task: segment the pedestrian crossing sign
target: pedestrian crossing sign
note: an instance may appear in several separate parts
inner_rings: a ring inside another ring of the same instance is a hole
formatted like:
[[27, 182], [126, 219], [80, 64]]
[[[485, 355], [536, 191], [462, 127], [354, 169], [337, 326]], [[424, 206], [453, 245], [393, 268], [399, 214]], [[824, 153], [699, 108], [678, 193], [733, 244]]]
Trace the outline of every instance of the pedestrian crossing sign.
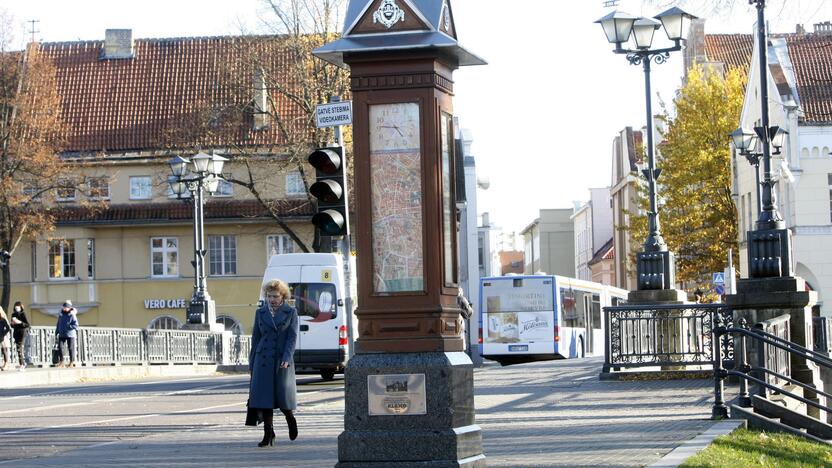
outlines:
[[713, 274], [712, 283], [715, 284], [725, 284], [724, 273], [722, 272], [716, 272], [714, 273]]

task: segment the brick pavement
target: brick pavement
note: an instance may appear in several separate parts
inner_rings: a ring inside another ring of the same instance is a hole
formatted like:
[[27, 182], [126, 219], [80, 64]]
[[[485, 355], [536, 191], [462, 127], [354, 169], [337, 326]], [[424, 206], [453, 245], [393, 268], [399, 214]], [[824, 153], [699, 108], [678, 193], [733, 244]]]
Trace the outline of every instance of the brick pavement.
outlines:
[[[505, 367], [489, 365], [475, 372], [477, 423], [483, 428], [484, 448], [489, 466], [515, 467], [538, 466], [644, 466], [655, 462], [679, 445], [710, 428], [711, 380], [621, 382], [597, 380], [602, 361], [597, 357], [581, 360], [545, 362]], [[277, 448], [259, 449], [255, 445], [261, 433], [258, 429], [242, 427], [243, 414], [235, 407], [215, 410], [228, 413], [224, 423], [182, 431], [107, 443], [61, 453], [57, 456], [13, 462], [14, 466], [197, 466], [201, 467], [264, 466], [333, 466], [337, 461], [337, 437], [343, 429], [343, 391], [337, 387], [302, 399], [298, 417], [302, 434], [296, 442], [288, 442], [284, 425], [278, 424]]]

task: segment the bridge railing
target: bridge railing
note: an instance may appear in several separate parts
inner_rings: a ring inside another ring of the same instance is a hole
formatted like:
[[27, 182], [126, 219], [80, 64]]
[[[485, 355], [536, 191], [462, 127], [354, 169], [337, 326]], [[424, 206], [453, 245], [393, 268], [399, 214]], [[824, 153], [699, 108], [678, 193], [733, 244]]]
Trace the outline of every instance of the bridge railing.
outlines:
[[[80, 327], [76, 341], [77, 364], [86, 366], [103, 365], [194, 364], [229, 364], [244, 365], [248, 363], [248, 357], [251, 346], [251, 337], [247, 335], [235, 335], [230, 332], [218, 333], [205, 331]], [[54, 327], [35, 326], [29, 329], [25, 351], [27, 364], [45, 367], [52, 365], [52, 351], [56, 342]], [[18, 362], [15, 346], [12, 350], [12, 362]], [[68, 350], [64, 349], [64, 357], [68, 360]]]

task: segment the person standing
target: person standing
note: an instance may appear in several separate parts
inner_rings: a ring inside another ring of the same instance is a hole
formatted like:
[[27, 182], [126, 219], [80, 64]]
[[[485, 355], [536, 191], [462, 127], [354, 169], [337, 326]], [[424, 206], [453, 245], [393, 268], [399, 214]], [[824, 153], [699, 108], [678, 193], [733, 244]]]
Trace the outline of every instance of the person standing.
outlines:
[[25, 351], [25, 344], [30, 326], [30, 324], [26, 316], [24, 308], [20, 301], [16, 301], [14, 304], [11, 316], [11, 325], [13, 329], [13, 335], [19, 363], [18, 371], [22, 371], [26, 368]]
[[264, 436], [258, 446], [263, 447], [273, 445], [275, 437], [273, 422], [274, 409], [279, 408], [286, 418], [290, 440], [295, 440], [298, 433], [296, 420], [292, 411], [296, 409], [296, 381], [293, 357], [299, 331], [297, 310], [286, 303], [290, 293], [287, 284], [283, 281], [274, 279], [269, 281], [263, 286], [264, 302], [255, 313], [249, 360], [249, 368], [251, 375], [249, 398], [249, 411], [254, 410], [259, 412], [264, 424]]
[[76, 347], [77, 331], [79, 324], [77, 318], [77, 309], [74, 308], [70, 300], [66, 300], [63, 305], [57, 321], [55, 333], [59, 341], [59, 362], [57, 367], [64, 367], [63, 343], [66, 343], [68, 353], [70, 360], [68, 367], [76, 367]]
[[10, 361], [10, 346], [11, 328], [6, 314], [1, 305], [0, 308], [0, 348], [2, 348], [3, 364], [0, 368], [0, 371], [5, 371], [8, 369]]

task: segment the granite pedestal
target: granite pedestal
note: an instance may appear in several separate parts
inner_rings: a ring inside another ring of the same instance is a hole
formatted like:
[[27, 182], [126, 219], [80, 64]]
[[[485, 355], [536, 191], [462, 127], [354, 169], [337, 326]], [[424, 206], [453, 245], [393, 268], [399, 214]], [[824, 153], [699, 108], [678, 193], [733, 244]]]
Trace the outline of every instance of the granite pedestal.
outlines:
[[[339, 462], [336, 466], [340, 468], [379, 467], [486, 467], [482, 446], [482, 434], [474, 419], [473, 365], [469, 357], [463, 352], [430, 353], [404, 353], [358, 354], [350, 360], [345, 373], [345, 405], [344, 432], [338, 437]], [[425, 414], [404, 414], [370, 415], [368, 379], [373, 375], [425, 374]]]
[[[726, 301], [733, 311], [735, 324], [744, 318], [750, 326], [786, 314], [790, 315], [790, 331], [791, 341], [808, 349], [813, 349], [812, 308], [817, 302], [817, 292], [806, 290], [804, 279], [797, 277], [777, 277], [757, 279], [739, 279], [737, 287], [737, 294], [727, 296]], [[802, 357], [792, 354], [790, 360], [792, 378], [822, 391], [824, 389], [818, 366]], [[825, 399], [806, 389], [803, 396], [817, 403], [824, 404]], [[826, 416], [815, 407], [807, 407], [807, 414], [816, 418], [825, 420]]]

